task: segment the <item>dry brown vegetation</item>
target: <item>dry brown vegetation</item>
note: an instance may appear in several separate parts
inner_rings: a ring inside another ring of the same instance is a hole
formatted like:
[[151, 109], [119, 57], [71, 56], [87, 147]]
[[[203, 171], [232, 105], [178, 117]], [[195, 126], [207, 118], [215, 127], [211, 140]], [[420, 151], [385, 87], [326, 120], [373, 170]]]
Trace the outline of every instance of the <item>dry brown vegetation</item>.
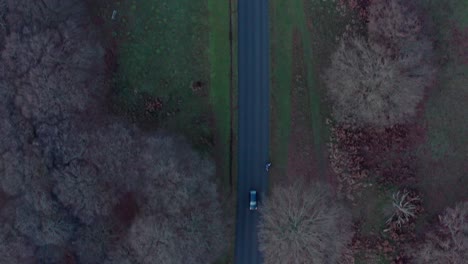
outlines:
[[367, 27], [370, 37], [376, 41], [380, 42], [385, 45], [394, 46], [394, 48], [400, 48], [410, 42], [420, 41], [422, 28], [422, 22], [416, 11], [411, 9], [411, 5], [408, 1], [396, 0], [373, 0], [369, 6], [368, 15], [368, 22]]

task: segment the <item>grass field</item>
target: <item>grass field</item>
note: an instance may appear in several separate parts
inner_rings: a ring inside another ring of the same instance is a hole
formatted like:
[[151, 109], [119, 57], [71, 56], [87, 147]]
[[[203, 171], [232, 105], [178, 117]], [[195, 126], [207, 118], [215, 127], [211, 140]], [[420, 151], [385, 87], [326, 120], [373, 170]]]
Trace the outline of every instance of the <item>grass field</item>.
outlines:
[[[162, 128], [187, 137], [197, 149], [216, 157], [219, 180], [223, 189], [227, 189], [229, 182], [229, 137], [231, 123], [229, 106], [230, 100], [230, 88], [229, 69], [230, 65], [229, 46], [229, 3], [211, 0], [198, 1], [184, 0], [179, 1], [159, 0], [123, 1], [105, 0], [98, 2], [95, 12], [100, 19], [101, 26], [108, 34], [112, 44], [108, 45], [113, 51], [116, 66], [113, 73], [112, 106], [115, 112], [122, 114], [147, 127]], [[117, 11], [115, 18], [111, 19], [113, 10]]]
[[[231, 45], [229, 39], [230, 21], [235, 30], [236, 21], [234, 10], [232, 10], [236, 5], [236, 1], [228, 1], [208, 0], [208, 6], [210, 21], [209, 48], [210, 68], [210, 99], [215, 120], [216, 138], [218, 143], [215, 150], [218, 168], [218, 173], [220, 181], [220, 185], [223, 192], [225, 213], [230, 220], [229, 233], [226, 237], [232, 238], [228, 252], [216, 263], [223, 264], [233, 263], [235, 227], [236, 182], [235, 181], [237, 169], [235, 169], [237, 155], [231, 155], [231, 151], [235, 154], [235, 140], [237, 132], [236, 125], [237, 115], [235, 109], [232, 107], [235, 103], [237, 86], [236, 79], [237, 66], [236, 40], [237, 34], [233, 32]], [[230, 143], [234, 149], [230, 149]], [[231, 16], [232, 22], [228, 17]]]
[[[324, 177], [326, 166], [326, 154], [325, 143], [328, 139], [328, 131], [325, 125], [325, 119], [328, 113], [327, 105], [323, 104], [324, 98], [324, 85], [321, 80], [322, 68], [328, 64], [328, 59], [336, 44], [336, 36], [341, 34], [344, 27], [345, 18], [339, 14], [335, 7], [335, 3], [331, 1], [297, 0], [271, 0], [271, 58], [272, 64], [271, 99], [271, 155], [274, 166], [272, 170], [272, 182], [280, 181], [287, 173], [288, 159], [288, 147], [295, 135], [291, 135], [292, 120], [291, 89], [297, 85], [292, 71], [293, 63], [299, 61], [303, 62], [302, 68], [307, 69], [304, 82], [307, 96], [302, 98], [303, 102], [296, 102], [305, 107], [301, 110], [306, 112], [309, 119], [305, 121], [313, 140], [314, 155], [318, 166], [318, 174]], [[299, 33], [303, 48], [302, 58], [293, 58], [293, 35], [294, 29]]]
[[[119, 14], [115, 22], [113, 34], [117, 41], [118, 66], [115, 78], [115, 98], [120, 111], [125, 113], [135, 119], [144, 120], [163, 128], [186, 135], [197, 148], [209, 151], [214, 143], [214, 136], [212, 132], [212, 120], [208, 96], [210, 85], [210, 72], [208, 54], [209, 32], [208, 9], [205, 2], [185, 0], [179, 1], [157, 1], [145, 0], [138, 1], [114, 2], [115, 7]], [[158, 108], [148, 111], [148, 105], [155, 101], [159, 103]], [[192, 88], [195, 84], [199, 86], [197, 92]]]
[[290, 5], [291, 1], [279, 0], [274, 0], [270, 2], [270, 29], [271, 61], [272, 65], [271, 70], [271, 84], [270, 88], [271, 92], [271, 139], [270, 150], [271, 160], [275, 166], [271, 169], [270, 187], [275, 183], [272, 183], [286, 173], [287, 165], [287, 155], [290, 125], [290, 91], [292, 76], [292, 35], [294, 20], [294, 13], [302, 11], [293, 9]]
[[219, 156], [219, 172], [221, 173], [222, 184], [226, 189], [230, 189], [229, 182], [229, 167], [230, 151], [229, 147], [231, 123], [230, 106], [231, 95], [230, 90], [230, 67], [231, 61], [230, 54], [229, 31], [229, 1], [224, 1], [208, 0], [210, 23], [209, 43], [210, 73], [210, 99], [214, 114], [217, 139], [217, 150], [216, 152]]
[[[437, 50], [437, 58], [444, 58], [439, 68], [437, 85], [429, 92], [424, 115], [424, 121], [427, 125], [427, 142], [420, 148], [419, 163], [419, 169], [420, 175], [424, 175], [419, 185], [426, 197], [425, 205], [431, 215], [435, 215], [448, 206], [453, 206], [456, 201], [468, 198], [465, 188], [468, 184], [468, 179], [466, 175], [466, 156], [468, 152], [468, 141], [466, 136], [468, 132], [468, 110], [464, 99], [468, 98], [468, 59], [466, 55], [466, 46], [468, 39], [468, 0], [451, 0], [444, 4], [440, 2], [431, 0], [424, 0], [427, 11], [433, 21], [437, 38], [440, 44]], [[457, 32], [465, 32], [463, 37], [457, 36]]]

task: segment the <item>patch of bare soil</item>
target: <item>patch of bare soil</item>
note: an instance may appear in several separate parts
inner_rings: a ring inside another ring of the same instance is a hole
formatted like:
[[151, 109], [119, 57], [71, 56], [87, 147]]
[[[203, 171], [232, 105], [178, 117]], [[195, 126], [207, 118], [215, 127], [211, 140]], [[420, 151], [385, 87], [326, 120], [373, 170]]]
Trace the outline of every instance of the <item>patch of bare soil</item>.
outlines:
[[320, 179], [318, 168], [318, 161], [315, 153], [313, 137], [313, 133], [311, 125], [310, 104], [306, 76], [307, 69], [304, 60], [304, 55], [301, 36], [296, 28], [293, 33], [293, 53], [291, 97], [291, 122], [290, 139], [288, 149], [288, 159], [287, 174], [290, 181], [301, 178], [307, 181]]

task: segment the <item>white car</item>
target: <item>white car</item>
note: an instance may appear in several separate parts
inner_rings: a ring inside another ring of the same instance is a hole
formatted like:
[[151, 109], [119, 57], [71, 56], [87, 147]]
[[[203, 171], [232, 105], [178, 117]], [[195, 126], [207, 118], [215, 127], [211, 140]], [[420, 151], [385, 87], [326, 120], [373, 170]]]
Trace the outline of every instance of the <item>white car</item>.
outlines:
[[251, 190], [250, 193], [250, 197], [249, 195], [250, 199], [248, 200], [250, 200], [250, 204], [249, 209], [252, 210], [257, 210], [257, 194], [256, 190]]

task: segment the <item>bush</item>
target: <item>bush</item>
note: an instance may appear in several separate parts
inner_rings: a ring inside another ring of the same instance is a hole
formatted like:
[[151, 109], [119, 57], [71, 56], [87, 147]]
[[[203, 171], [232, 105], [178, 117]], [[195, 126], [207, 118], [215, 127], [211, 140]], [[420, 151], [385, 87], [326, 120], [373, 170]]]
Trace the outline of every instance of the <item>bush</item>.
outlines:
[[343, 208], [333, 202], [334, 199], [326, 186], [316, 185], [309, 187], [302, 182], [298, 182], [292, 186], [274, 188], [270, 196], [264, 203], [261, 213], [261, 220], [259, 226], [259, 234], [260, 250], [265, 258], [265, 263], [336, 263], [341, 257], [347, 244], [350, 240], [352, 234], [350, 228], [351, 221], [350, 217]]

